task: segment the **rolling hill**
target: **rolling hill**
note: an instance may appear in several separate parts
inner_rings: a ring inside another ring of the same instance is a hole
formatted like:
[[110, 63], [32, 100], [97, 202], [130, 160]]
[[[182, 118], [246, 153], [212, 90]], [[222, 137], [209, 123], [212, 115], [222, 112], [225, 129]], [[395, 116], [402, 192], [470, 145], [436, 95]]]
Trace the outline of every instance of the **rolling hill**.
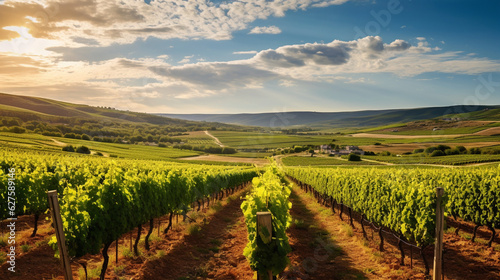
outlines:
[[157, 115], [127, 111], [116, 110], [112, 108], [88, 106], [89, 105], [76, 104], [43, 98], [23, 96], [0, 93], [0, 117], [8, 117], [17, 118], [23, 121], [40, 121], [50, 123], [70, 123], [83, 120], [113, 123], [137, 123], [157, 125], [165, 125], [177, 127], [223, 127], [229, 129], [238, 127], [233, 125], [192, 121], [165, 117]]
[[475, 106], [458, 105], [454, 106], [436, 107], [405, 109], [373, 110], [345, 112], [291, 112], [269, 113], [245, 114], [158, 114], [166, 117], [175, 118], [193, 121], [199, 121], [218, 122], [232, 124], [268, 127], [281, 127], [308, 126], [314, 128], [366, 127], [387, 125], [395, 123], [401, 123], [450, 116], [462, 118], [474, 118], [477, 120], [500, 120], [500, 106]]

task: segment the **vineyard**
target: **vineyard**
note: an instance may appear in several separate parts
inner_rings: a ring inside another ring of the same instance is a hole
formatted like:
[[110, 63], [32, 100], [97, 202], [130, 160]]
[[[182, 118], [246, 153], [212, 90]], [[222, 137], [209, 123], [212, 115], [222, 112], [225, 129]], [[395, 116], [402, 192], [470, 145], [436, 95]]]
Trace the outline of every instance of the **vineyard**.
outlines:
[[[98, 159], [57, 158], [53, 156], [35, 156], [25, 153], [17, 153], [13, 155], [3, 155], [0, 165], [5, 172], [12, 169], [17, 170], [16, 197], [16, 204], [24, 206], [15, 214], [20, 215], [34, 215], [35, 227], [32, 236], [36, 235], [38, 217], [48, 209], [47, 191], [56, 190], [61, 194], [60, 202], [62, 219], [65, 226], [65, 234], [70, 256], [79, 257], [88, 253], [96, 254], [103, 248], [104, 261], [101, 277], [103, 280], [108, 260], [107, 249], [120, 236], [136, 227], [141, 231], [141, 225], [148, 221], [153, 225], [153, 219], [169, 214], [171, 219], [173, 213], [185, 211], [191, 205], [207, 199], [222, 196], [224, 191], [231, 190], [251, 180], [256, 174], [255, 169], [218, 167], [194, 166], [171, 163], [138, 161], [109, 161]], [[0, 188], [2, 201], [6, 201], [9, 186], [6, 173], [2, 175]], [[3, 220], [10, 216], [7, 204], [2, 203], [0, 219]], [[146, 249], [149, 250], [148, 238], [151, 231], [146, 238]], [[56, 248], [55, 237], [49, 242]], [[137, 255], [138, 238], [134, 248]], [[168, 226], [164, 233], [168, 233]]]
[[390, 156], [366, 156], [365, 159], [371, 159], [383, 162], [398, 164], [426, 164], [449, 165], [453, 165], [457, 166], [462, 165], [494, 162], [498, 162], [500, 159], [500, 155], [484, 155], [465, 154], [461, 155], [453, 155], [437, 157], [413, 156], [404, 156], [400, 157]]
[[360, 173], [358, 169], [342, 170], [309, 169], [288, 168], [287, 173], [298, 181], [312, 187], [323, 200], [331, 200], [333, 204], [342, 204], [361, 214], [369, 221], [388, 228], [420, 246], [431, 244], [434, 240], [435, 226], [435, 212], [436, 205], [435, 188], [444, 187], [446, 194], [445, 198], [446, 208], [451, 215], [476, 224], [480, 226], [485, 225], [492, 230], [492, 241], [495, 234], [494, 226], [497, 230], [500, 226], [500, 200], [499, 169], [495, 168], [477, 170], [472, 174], [467, 170], [402, 170], [386, 169], [382, 170], [372, 169]]
[[[89, 278], [112, 279], [130, 279], [124, 276], [116, 278], [118, 268], [108, 269], [112, 248], [116, 249], [116, 266], [119, 260], [118, 253], [130, 239], [130, 251], [119, 258], [136, 274], [142, 279], [227, 279], [237, 279], [238, 275], [268, 274], [294, 280], [297, 275], [311, 275], [312, 279], [325, 279], [325, 274], [340, 270], [372, 279], [388, 277], [392, 279], [408, 279], [408, 275], [419, 275], [415, 279], [423, 279], [432, 269], [427, 248], [434, 244], [436, 221], [436, 187], [444, 187], [443, 204], [448, 221], [471, 225], [471, 240], [484, 240], [483, 251], [489, 254], [483, 262], [494, 265], [485, 275], [500, 275], [500, 264], [493, 259], [500, 255], [497, 234], [500, 224], [500, 176], [498, 167], [450, 169], [445, 168], [347, 167], [322, 168], [302, 167], [280, 167], [273, 162], [262, 170], [254, 167], [204, 165], [162, 161], [111, 159], [92, 157], [66, 156], [8, 150], [0, 153], [0, 200], [5, 201], [15, 181], [16, 215], [31, 226], [25, 228], [24, 243], [31, 244], [29, 238], [39, 240], [39, 223], [43, 226], [42, 235], [50, 231], [50, 225], [40, 218], [48, 213], [47, 191], [57, 190], [66, 243], [74, 272], [82, 260], [97, 259], [101, 264]], [[368, 240], [369, 228], [378, 235], [380, 239], [371, 238], [372, 250], [387, 251], [385, 259], [375, 262], [367, 257], [361, 262], [352, 261], [358, 266], [387, 266], [386, 262], [399, 257], [398, 268], [393, 272], [382, 269], [356, 270], [345, 263], [332, 261], [343, 255], [350, 256], [353, 245], [339, 237], [339, 232], [346, 232], [346, 240], [357, 238]], [[400, 267], [409, 256], [400, 243], [417, 248], [424, 258], [415, 261], [416, 267]], [[175, 276], [165, 276], [156, 267], [169, 266], [181, 259], [186, 262]], [[271, 213], [270, 230], [259, 229], [257, 215], [264, 212]], [[8, 205], [1, 203], [0, 219], [5, 222], [11, 215]], [[58, 256], [56, 237], [50, 234], [47, 242]], [[187, 272], [207, 257], [204, 271]], [[323, 269], [308, 267], [305, 263], [312, 260]], [[10, 170], [16, 170], [15, 180], [8, 180]], [[468, 229], [456, 227], [454, 236]], [[196, 244], [200, 248], [186, 247], [186, 242]], [[138, 269], [135, 262], [146, 262]], [[20, 257], [31, 258], [29, 251]], [[33, 275], [24, 279], [41, 279]], [[203, 242], [200, 236], [211, 236]], [[2, 252], [8, 248], [0, 243]], [[191, 276], [182, 278], [183, 272]]]

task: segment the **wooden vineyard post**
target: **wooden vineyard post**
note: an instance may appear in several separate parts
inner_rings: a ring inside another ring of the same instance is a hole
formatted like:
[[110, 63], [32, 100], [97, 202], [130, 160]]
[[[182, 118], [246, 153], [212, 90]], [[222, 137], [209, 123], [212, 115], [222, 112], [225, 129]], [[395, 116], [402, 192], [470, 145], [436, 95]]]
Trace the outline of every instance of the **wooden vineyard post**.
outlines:
[[65, 280], [73, 280], [71, 267], [67, 250], [65, 243], [65, 237], [63, 229], [63, 225], [60, 213], [60, 208], [59, 208], [57, 192], [56, 190], [46, 192], [48, 193], [49, 204], [51, 211], [52, 215], [52, 219], [56, 233], [57, 242], [59, 250], [59, 253], [63, 268], [64, 272]]
[[119, 239], [117, 239], [116, 242], [115, 254], [116, 258], [115, 260], [115, 264], [118, 265], [118, 255], [119, 253], [118, 251], [119, 247], [118, 249], [119, 243]]
[[444, 207], [442, 204], [442, 197], [444, 193], [444, 188], [436, 188], [436, 193], [437, 197], [436, 204], [436, 231], [435, 244], [434, 261], [433, 280], [440, 280], [442, 276], [442, 264], [443, 242], [444, 218]]
[[[272, 216], [270, 212], [257, 212], [257, 232], [259, 235], [262, 241], [266, 244], [270, 243], [272, 239]], [[258, 273], [258, 275], [257, 279], [260, 280], [272, 280], [272, 272], [268, 270], [267, 275], [263, 275]]]
[[132, 235], [132, 229], [130, 232], [130, 240], [129, 249], [131, 253], [132, 251], [132, 241], [133, 243], [132, 238], [133, 238]]

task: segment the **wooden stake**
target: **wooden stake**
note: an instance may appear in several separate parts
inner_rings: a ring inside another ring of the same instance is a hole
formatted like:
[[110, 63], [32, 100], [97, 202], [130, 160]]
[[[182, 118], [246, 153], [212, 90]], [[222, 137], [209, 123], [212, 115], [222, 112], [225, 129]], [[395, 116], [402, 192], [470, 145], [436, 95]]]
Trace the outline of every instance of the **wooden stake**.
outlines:
[[436, 204], [436, 231], [435, 244], [434, 261], [433, 280], [441, 280], [442, 276], [442, 264], [443, 242], [444, 218], [444, 207], [442, 204], [442, 197], [444, 193], [444, 188], [436, 188], [436, 193], [437, 197]]
[[[269, 244], [272, 240], [272, 216], [270, 212], [257, 212], [257, 232], [264, 244]], [[258, 279], [261, 280], [272, 280], [272, 272], [268, 271], [267, 275], [263, 274], [265, 275], [258, 274]]]
[[117, 266], [118, 262], [118, 253], [119, 239], [117, 239], [116, 242], [116, 252], [115, 250], [116, 258], [115, 263]]
[[132, 229], [130, 232], [130, 240], [129, 249], [131, 253], [132, 251], [132, 237], [133, 239], [132, 234]]
[[47, 191], [49, 201], [49, 205], [51, 210], [53, 223], [56, 230], [56, 235], [59, 251], [60, 259], [63, 267], [65, 279], [68, 280], [73, 280], [72, 272], [68, 254], [65, 242], [65, 235], [64, 235], [62, 219], [60, 214], [60, 210], [58, 202], [57, 190]]

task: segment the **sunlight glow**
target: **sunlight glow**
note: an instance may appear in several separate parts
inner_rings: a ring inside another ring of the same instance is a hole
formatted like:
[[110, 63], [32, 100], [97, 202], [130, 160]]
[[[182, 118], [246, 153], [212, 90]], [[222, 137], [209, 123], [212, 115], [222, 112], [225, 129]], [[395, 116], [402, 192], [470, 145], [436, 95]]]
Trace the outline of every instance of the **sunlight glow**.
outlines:
[[0, 52], [28, 55], [54, 56], [54, 53], [45, 49], [48, 48], [60, 45], [60, 42], [53, 40], [35, 38], [29, 33], [29, 29], [25, 27], [11, 26], [7, 26], [2, 29], [13, 31], [18, 33], [20, 37], [7, 41], [0, 41]]
[[24, 27], [14, 26], [7, 26], [2, 29], [13, 31], [16, 32], [23, 38], [28, 39], [33, 38], [33, 37], [29, 32], [28, 28]]

